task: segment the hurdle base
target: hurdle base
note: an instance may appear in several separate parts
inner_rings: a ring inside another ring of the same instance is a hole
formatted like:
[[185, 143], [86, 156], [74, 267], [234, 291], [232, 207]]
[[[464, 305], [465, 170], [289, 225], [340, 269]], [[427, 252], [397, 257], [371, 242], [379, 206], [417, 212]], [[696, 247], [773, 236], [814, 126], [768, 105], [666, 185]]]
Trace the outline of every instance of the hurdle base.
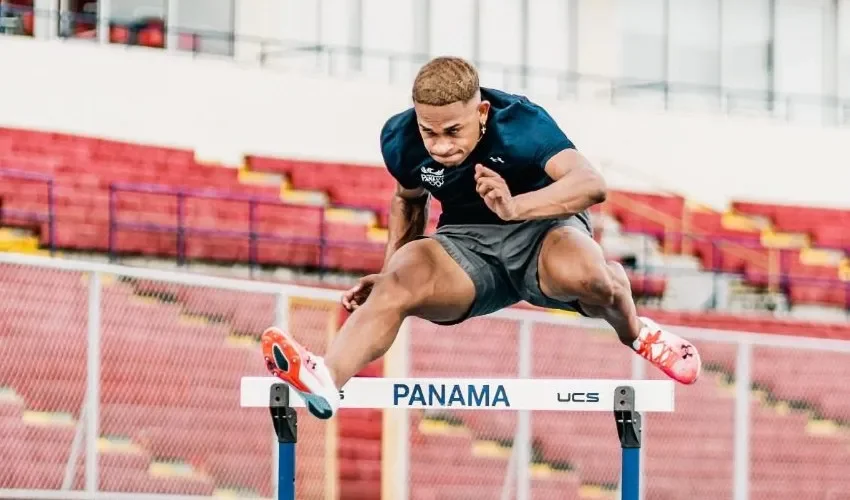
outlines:
[[284, 383], [277, 383], [272, 385], [270, 392], [270, 396], [269, 407], [276, 436], [280, 444], [292, 444], [297, 443], [297, 414], [295, 409], [290, 406], [289, 395], [289, 387]]
[[628, 386], [620, 386], [615, 390], [614, 409], [615, 420], [620, 441], [622, 448], [641, 448], [641, 414], [635, 410], [635, 392], [633, 388]]
[[640, 486], [641, 420], [641, 414], [636, 411], [635, 398], [635, 389], [631, 386], [619, 386], [615, 389], [614, 398], [614, 413], [616, 426], [622, 449], [621, 474], [621, 500], [641, 500]]
[[290, 406], [290, 387], [283, 383], [275, 383], [270, 387], [269, 396], [269, 407], [278, 444], [277, 449], [278, 456], [277, 467], [276, 496], [277, 500], [296, 500], [295, 481], [297, 430], [297, 414], [295, 409]]

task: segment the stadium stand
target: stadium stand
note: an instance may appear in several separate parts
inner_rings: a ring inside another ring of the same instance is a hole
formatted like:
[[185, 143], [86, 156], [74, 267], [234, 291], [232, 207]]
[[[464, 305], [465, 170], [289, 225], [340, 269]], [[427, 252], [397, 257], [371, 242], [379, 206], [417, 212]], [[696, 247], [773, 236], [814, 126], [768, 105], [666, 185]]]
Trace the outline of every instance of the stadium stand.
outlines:
[[[44, 252], [53, 245], [61, 251], [109, 252], [228, 263], [253, 261], [259, 264], [333, 269], [357, 274], [377, 270], [382, 260], [386, 202], [393, 182], [382, 169], [251, 156], [240, 170], [198, 164], [193, 152], [36, 131], [0, 129], [0, 222], [6, 229], [2, 246], [6, 250]], [[269, 462], [270, 441], [252, 430], [269, 424], [264, 413], [234, 415], [238, 392], [229, 382], [243, 375], [263, 374], [255, 352], [239, 340], [256, 337], [273, 318], [273, 304], [244, 296], [115, 279], [105, 286], [101, 485], [115, 491], [203, 493], [245, 491], [268, 495], [268, 470], [251, 464]], [[726, 214], [695, 207], [680, 196], [616, 191], [595, 216], [616, 222], [603, 225], [600, 240], [613, 228], [625, 234], [647, 234], [664, 253], [694, 256], [704, 272], [736, 273], [752, 287], [785, 292], [792, 303], [847, 309], [847, 244], [839, 228], [850, 212], [795, 208], [736, 202]], [[59, 487], [85, 392], [85, 294], [80, 275], [41, 276], [3, 268], [0, 274], [7, 310], [0, 320], [0, 350], [9, 361], [1, 367], [0, 451], [16, 465], [0, 474], [2, 487]], [[799, 354], [767, 350], [755, 358], [753, 410], [755, 422], [771, 422], [753, 435], [753, 498], [817, 498], [816, 494], [850, 488], [845, 471], [834, 464], [850, 461], [850, 443], [840, 429], [850, 418], [850, 406], [836, 394], [850, 367], [843, 359], [799, 361]], [[732, 397], [726, 389], [734, 377], [734, 351], [708, 343], [701, 347], [709, 376], [692, 391], [678, 393], [676, 417], [652, 430], [657, 439], [647, 445], [647, 472], [661, 478], [651, 482], [649, 499], [726, 498], [731, 493]], [[493, 471], [492, 461], [505, 464], [513, 427], [510, 414], [417, 415], [413, 423], [413, 498], [441, 498], [447, 492], [497, 498], [499, 493], [476, 485]], [[545, 415], [534, 419], [535, 457], [534, 499], [603, 493], [616, 485], [616, 443], [599, 446], [606, 438], [573, 442], [570, 434], [609, 435], [606, 421]], [[535, 375], [581, 377], [628, 377], [626, 353], [612, 337], [539, 326], [535, 334]], [[494, 358], [486, 347], [516, 338], [517, 325], [478, 320], [465, 325], [465, 335], [487, 336], [489, 343], [461, 343], [451, 332], [434, 335], [432, 324], [414, 321], [413, 354], [415, 375], [460, 374], [443, 351], [466, 357], [463, 376], [496, 375], [512, 364]], [[372, 411], [344, 411], [339, 419], [341, 499], [379, 498], [381, 422]], [[716, 312], [652, 310], [653, 316], [664, 323], [850, 339], [850, 326]], [[311, 347], [320, 350], [342, 319], [336, 305], [294, 304], [291, 326]], [[633, 270], [634, 292], [648, 304], [666, 294], [668, 276]], [[321, 470], [322, 455], [300, 446], [304, 470]], [[456, 476], [437, 475], [435, 454], [458, 465]], [[326, 428], [305, 417], [301, 422], [311, 434], [321, 436]], [[695, 451], [686, 440], [697, 428], [705, 448]], [[306, 497], [322, 477], [300, 477]], [[356, 184], [343, 187], [329, 180], [344, 176]], [[613, 255], [619, 258], [645, 258], [627, 250]], [[135, 357], [143, 341], [147, 350], [144, 362]], [[808, 284], [811, 277], [824, 278], [830, 286]], [[159, 318], [155, 329], [137, 318]], [[689, 477], [703, 477], [698, 493]], [[379, 364], [362, 375], [380, 375]], [[434, 205], [432, 229], [440, 206]]]
[[[385, 208], [394, 182], [383, 169], [248, 156], [245, 168], [238, 170], [197, 164], [193, 152], [5, 128], [0, 131], [0, 166], [50, 175], [55, 181], [56, 232], [54, 244], [59, 248], [182, 257], [223, 262], [251, 260], [261, 264], [333, 268], [353, 272], [375, 271], [382, 262], [387, 212]], [[793, 306], [814, 305], [843, 312], [850, 308], [850, 264], [841, 224], [850, 216], [848, 211], [735, 202], [725, 214], [689, 203], [682, 196], [615, 191], [596, 214], [614, 219], [620, 233], [648, 235], [663, 253], [692, 256], [698, 259], [702, 271], [741, 275], [743, 284], [755, 289], [784, 293]], [[2, 199], [6, 210], [47, 213], [47, 189], [17, 189], [33, 182], [7, 176]], [[669, 280], [662, 274], [632, 272], [634, 293], [638, 296], [663, 297]], [[49, 246], [50, 228], [43, 222], [40, 228], [40, 244]], [[626, 256], [645, 258], [648, 248], [633, 248]], [[429, 229], [433, 228], [440, 210], [434, 202]], [[352, 185], [341, 186], [333, 181], [341, 176], [352, 179]], [[129, 224], [138, 231], [120, 231], [120, 226]], [[250, 205], [247, 197], [258, 197], [263, 201]], [[255, 250], [249, 246], [252, 232], [257, 242]], [[5, 217], [5, 223], [14, 225], [15, 217]], [[602, 223], [600, 239], [609, 226]], [[178, 215], [178, 199], [184, 202]], [[182, 231], [183, 242], [176, 241]]]

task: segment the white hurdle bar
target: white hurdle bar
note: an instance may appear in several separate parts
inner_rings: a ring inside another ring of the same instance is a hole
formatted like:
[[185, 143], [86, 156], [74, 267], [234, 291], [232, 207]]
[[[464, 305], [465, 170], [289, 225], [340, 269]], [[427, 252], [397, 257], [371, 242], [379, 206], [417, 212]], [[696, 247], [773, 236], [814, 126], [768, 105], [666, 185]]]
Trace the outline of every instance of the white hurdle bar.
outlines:
[[[574, 411], [613, 412], [617, 432], [622, 446], [621, 483], [622, 500], [639, 500], [641, 412], [674, 412], [675, 383], [669, 380], [563, 379], [421, 378], [364, 378], [354, 377], [340, 391], [340, 408], [383, 409], [436, 409], [522, 411]], [[278, 461], [277, 468], [278, 500], [295, 500], [295, 447], [297, 440], [297, 415], [294, 409], [306, 406], [299, 393], [275, 377], [243, 377], [241, 381], [241, 406], [269, 408], [278, 442]]]

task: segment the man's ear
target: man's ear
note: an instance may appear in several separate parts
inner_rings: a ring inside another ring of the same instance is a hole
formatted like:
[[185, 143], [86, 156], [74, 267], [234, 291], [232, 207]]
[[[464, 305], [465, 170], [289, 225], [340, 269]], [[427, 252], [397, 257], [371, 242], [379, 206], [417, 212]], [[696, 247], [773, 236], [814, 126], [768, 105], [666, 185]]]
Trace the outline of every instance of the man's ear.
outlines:
[[490, 109], [490, 105], [489, 101], [483, 100], [478, 104], [479, 121], [482, 125], [485, 123]]

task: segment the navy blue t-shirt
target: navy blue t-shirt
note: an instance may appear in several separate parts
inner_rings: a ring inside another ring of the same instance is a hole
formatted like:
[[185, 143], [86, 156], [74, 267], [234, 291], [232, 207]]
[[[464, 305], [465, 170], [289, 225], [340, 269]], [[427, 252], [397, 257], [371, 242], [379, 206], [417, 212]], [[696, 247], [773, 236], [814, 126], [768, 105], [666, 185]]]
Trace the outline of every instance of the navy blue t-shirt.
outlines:
[[525, 97], [487, 88], [481, 88], [482, 99], [491, 103], [486, 132], [464, 163], [454, 167], [445, 167], [431, 158], [422, 141], [413, 107], [392, 117], [385, 123], [381, 133], [381, 148], [385, 164], [392, 176], [404, 187], [410, 189], [423, 187], [440, 201], [443, 209], [438, 226], [449, 224], [507, 224], [488, 208], [476, 190], [475, 165], [479, 163], [495, 171], [505, 179], [513, 196], [540, 189], [554, 182], [543, 169], [550, 158], [564, 149], [573, 149], [574, 145], [545, 110]]

